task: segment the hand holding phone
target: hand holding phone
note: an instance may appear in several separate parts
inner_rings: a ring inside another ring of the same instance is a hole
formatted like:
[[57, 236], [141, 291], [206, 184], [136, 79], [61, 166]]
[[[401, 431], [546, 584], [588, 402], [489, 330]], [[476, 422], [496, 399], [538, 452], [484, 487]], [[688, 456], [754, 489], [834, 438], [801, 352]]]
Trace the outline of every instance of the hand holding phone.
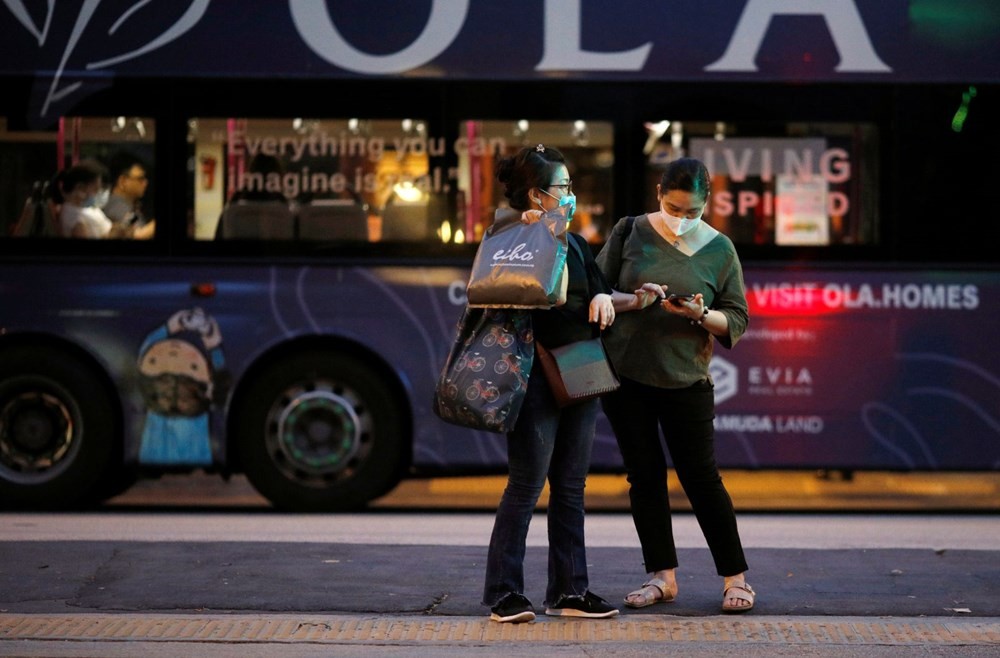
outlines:
[[683, 302], [691, 301], [694, 297], [694, 293], [670, 293], [667, 298], [667, 301], [676, 306], [681, 306]]

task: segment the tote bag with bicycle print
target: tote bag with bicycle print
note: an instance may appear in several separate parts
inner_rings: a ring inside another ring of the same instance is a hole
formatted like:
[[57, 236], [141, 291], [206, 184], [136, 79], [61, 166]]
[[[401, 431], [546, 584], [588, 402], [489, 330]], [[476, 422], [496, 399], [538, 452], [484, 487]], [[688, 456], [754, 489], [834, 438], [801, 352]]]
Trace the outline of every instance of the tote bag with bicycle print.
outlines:
[[514, 309], [483, 309], [467, 307], [458, 324], [457, 336], [435, 387], [433, 410], [442, 420], [455, 425], [505, 434], [513, 428], [523, 402], [535, 353], [530, 311]]

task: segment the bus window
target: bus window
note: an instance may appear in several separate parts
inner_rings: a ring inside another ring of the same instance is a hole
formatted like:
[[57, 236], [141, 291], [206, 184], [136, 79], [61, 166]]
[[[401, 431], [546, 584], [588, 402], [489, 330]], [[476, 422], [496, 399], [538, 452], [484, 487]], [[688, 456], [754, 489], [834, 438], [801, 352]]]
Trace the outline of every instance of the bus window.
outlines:
[[195, 167], [192, 172], [193, 236], [196, 240], [243, 238], [250, 239], [346, 240], [367, 242], [440, 240], [440, 219], [445, 215], [439, 172], [432, 177], [431, 154], [439, 146], [427, 135], [426, 122], [418, 120], [207, 118], [189, 120], [189, 143]]
[[556, 147], [565, 155], [573, 180], [573, 190], [577, 198], [577, 209], [573, 218], [574, 230], [593, 242], [599, 243], [604, 240], [615, 220], [610, 214], [613, 193], [612, 170], [614, 164], [612, 123], [580, 120], [568, 121], [540, 121], [521, 119], [516, 121], [465, 121], [461, 123], [455, 149], [459, 164], [460, 214], [463, 220], [454, 228], [455, 240], [477, 242], [492, 222], [495, 209], [506, 204], [502, 187], [495, 184], [494, 164], [497, 158], [512, 155], [525, 145], [539, 143]]
[[678, 157], [691, 156], [704, 161], [713, 177], [713, 189], [705, 219], [739, 245], [818, 246], [877, 244], [879, 195], [876, 126], [869, 124], [790, 123], [764, 126], [725, 122], [692, 122], [663, 120], [645, 123], [649, 137], [645, 146], [648, 198], [653, 198], [664, 164]]
[[461, 121], [455, 136], [429, 134], [426, 121], [411, 119], [389, 120], [339, 119], [231, 119], [193, 118], [189, 123], [189, 142], [195, 169], [192, 173], [194, 232], [195, 240], [242, 238], [251, 239], [345, 240], [375, 242], [478, 242], [504, 197], [494, 183], [493, 166], [497, 157], [513, 153], [524, 144], [538, 142], [560, 147], [571, 163], [578, 202], [577, 230], [594, 242], [602, 241], [612, 222], [607, 214], [612, 202], [613, 129], [611, 123], [578, 121]]
[[[16, 130], [9, 127], [6, 118], [0, 116], [0, 161], [4, 162], [4, 174], [0, 179], [0, 236], [26, 238], [64, 238], [61, 220], [62, 193], [52, 185], [57, 173], [83, 160], [96, 161], [103, 170], [102, 183], [105, 191], [114, 195], [114, 206], [121, 210], [127, 204], [129, 213], [113, 213], [103, 200], [99, 204], [109, 213], [113, 228], [106, 237], [150, 237], [154, 223], [142, 211], [154, 207], [155, 185], [153, 146], [155, 139], [155, 120], [141, 117], [64, 117], [59, 119], [54, 130]], [[128, 171], [123, 176], [143, 179], [118, 186], [120, 163], [128, 163]]]

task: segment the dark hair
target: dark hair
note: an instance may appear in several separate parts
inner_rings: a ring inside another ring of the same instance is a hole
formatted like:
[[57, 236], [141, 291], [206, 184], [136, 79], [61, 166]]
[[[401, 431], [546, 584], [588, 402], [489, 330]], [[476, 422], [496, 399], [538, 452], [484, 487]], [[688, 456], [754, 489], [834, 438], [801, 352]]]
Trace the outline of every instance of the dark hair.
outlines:
[[697, 195], [706, 200], [711, 190], [711, 179], [707, 168], [700, 160], [693, 158], [680, 158], [669, 163], [661, 176], [660, 185], [661, 194], [666, 194], [671, 190], [680, 190]]
[[109, 167], [111, 176], [110, 183], [115, 184], [121, 176], [129, 174], [131, 170], [134, 166], [139, 166], [144, 170], [148, 169], [142, 159], [133, 153], [126, 151], [122, 151], [117, 153], [111, 158]]
[[262, 174], [266, 177], [269, 174], [275, 173], [280, 175], [284, 173], [284, 167], [281, 160], [277, 157], [269, 154], [259, 153], [252, 157], [247, 168], [249, 172]]
[[62, 204], [65, 200], [65, 195], [81, 185], [88, 185], [97, 180], [103, 180], [107, 178], [107, 171], [103, 165], [95, 160], [81, 160], [76, 164], [57, 173], [49, 187], [51, 197], [54, 202]]
[[496, 170], [497, 180], [505, 185], [504, 195], [513, 209], [522, 211], [530, 208], [531, 204], [527, 194], [531, 188], [547, 188], [552, 180], [552, 176], [558, 164], [565, 164], [565, 158], [557, 148], [540, 145], [522, 148], [516, 155], [503, 158], [497, 163]]

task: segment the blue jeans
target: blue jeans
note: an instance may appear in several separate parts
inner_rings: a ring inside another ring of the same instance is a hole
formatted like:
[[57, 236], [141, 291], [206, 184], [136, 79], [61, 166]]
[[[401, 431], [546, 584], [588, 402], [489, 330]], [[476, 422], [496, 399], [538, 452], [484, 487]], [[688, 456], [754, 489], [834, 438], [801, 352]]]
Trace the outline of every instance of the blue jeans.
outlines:
[[584, 595], [589, 585], [584, 538], [584, 489], [590, 461], [599, 403], [592, 400], [561, 409], [557, 406], [537, 359], [533, 366], [524, 402], [514, 429], [507, 435], [509, 476], [496, 515], [488, 553], [483, 604], [491, 607], [510, 593], [524, 594], [523, 565], [529, 524], [547, 477], [549, 482], [549, 501], [547, 511], [548, 537], [548, 576], [545, 604], [555, 603], [563, 595]]

